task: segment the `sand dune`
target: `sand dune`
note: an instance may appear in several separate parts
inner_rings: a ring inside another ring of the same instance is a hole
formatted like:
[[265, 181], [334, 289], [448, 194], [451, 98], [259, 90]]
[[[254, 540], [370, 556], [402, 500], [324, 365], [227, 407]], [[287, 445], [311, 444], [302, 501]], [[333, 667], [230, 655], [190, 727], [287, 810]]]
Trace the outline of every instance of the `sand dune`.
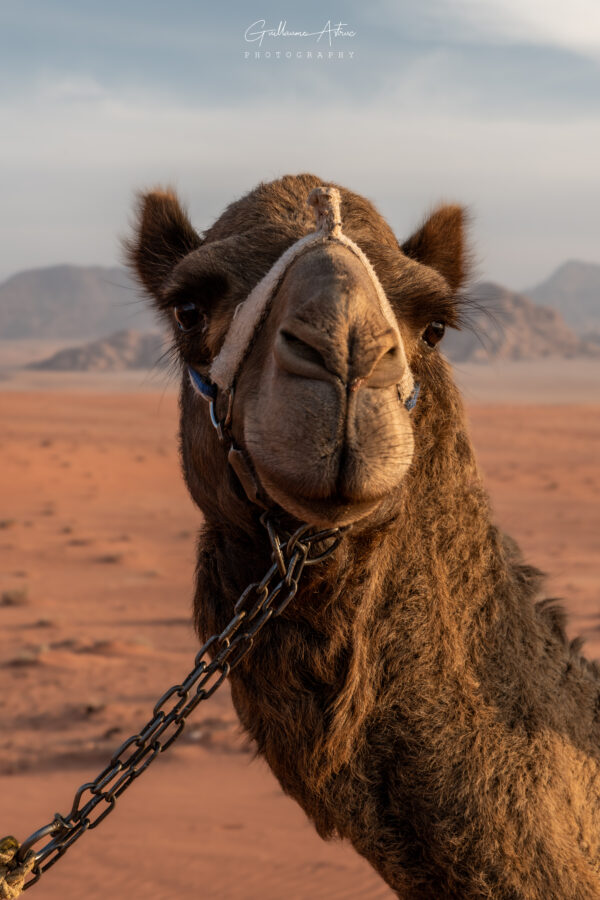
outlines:
[[[3, 798], [0, 831], [24, 836], [69, 808], [75, 787], [97, 774], [117, 745], [147, 720], [157, 696], [189, 671], [197, 645], [189, 620], [197, 513], [187, 496], [178, 469], [176, 442], [176, 393], [83, 392], [11, 391], [0, 394], [0, 456], [0, 660], [4, 689], [0, 703], [0, 791]], [[119, 800], [118, 809], [98, 830], [86, 835], [28, 896], [59, 899], [180, 900], [199, 896], [224, 900], [392, 897], [380, 880], [347, 845], [323, 843], [240, 735], [226, 688], [195, 713], [180, 742]], [[526, 405], [469, 406], [472, 429], [499, 521], [520, 540], [528, 559], [550, 572], [548, 594], [567, 598], [571, 632], [585, 634], [589, 656], [600, 656], [600, 520], [598, 455], [600, 405]]]

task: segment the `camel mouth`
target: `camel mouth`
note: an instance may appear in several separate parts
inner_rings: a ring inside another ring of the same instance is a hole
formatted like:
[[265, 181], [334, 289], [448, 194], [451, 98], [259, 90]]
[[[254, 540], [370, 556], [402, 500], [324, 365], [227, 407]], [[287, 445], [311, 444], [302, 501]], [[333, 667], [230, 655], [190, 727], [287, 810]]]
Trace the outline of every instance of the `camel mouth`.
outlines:
[[297, 520], [316, 527], [338, 527], [350, 525], [367, 517], [376, 510], [387, 495], [361, 499], [349, 498], [336, 489], [326, 496], [317, 498], [306, 496], [292, 489], [256, 466], [256, 472], [269, 498], [286, 512]]
[[[397, 388], [375, 389], [360, 387], [349, 400], [329, 383], [307, 379], [290, 379], [250, 395], [237, 440], [247, 454], [261, 486], [268, 497], [300, 521], [324, 527], [334, 527], [355, 522], [373, 514], [397, 492], [412, 462], [414, 440], [409, 413], [399, 400]], [[292, 409], [300, 410], [298, 414], [289, 414]]]
[[[317, 425], [324, 423], [329, 430], [325, 440], [315, 440], [306, 427], [294, 428], [296, 422], [280, 419], [275, 424], [289, 423], [273, 436], [264, 429], [256, 428], [256, 419], [251, 419], [252, 427], [247, 429], [243, 442], [258, 481], [267, 497], [296, 519], [320, 527], [337, 527], [354, 523], [371, 516], [397, 492], [411, 464], [413, 447], [412, 431], [405, 419], [408, 415], [403, 408], [399, 411], [401, 428], [400, 437], [393, 430], [395, 418], [385, 434], [390, 417], [375, 418], [370, 412], [351, 423], [353, 433], [350, 440], [338, 440], [338, 431], [348, 429], [347, 422], [324, 410]], [[293, 429], [293, 441], [289, 436]]]

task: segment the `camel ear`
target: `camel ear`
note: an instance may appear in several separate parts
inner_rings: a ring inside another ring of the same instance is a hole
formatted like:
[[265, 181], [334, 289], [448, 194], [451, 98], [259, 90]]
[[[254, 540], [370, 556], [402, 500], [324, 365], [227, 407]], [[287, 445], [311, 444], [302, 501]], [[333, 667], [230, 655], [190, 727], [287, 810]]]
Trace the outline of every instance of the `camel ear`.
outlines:
[[202, 240], [192, 226], [187, 215], [173, 191], [157, 189], [151, 192], [140, 194], [138, 199], [133, 237], [124, 243], [127, 261], [149, 293], [158, 299], [163, 286], [175, 266], [181, 259], [201, 245]]
[[405, 255], [418, 262], [433, 268], [443, 276], [454, 293], [465, 283], [468, 272], [468, 257], [465, 241], [465, 210], [457, 205], [444, 205], [435, 210], [424, 223], [401, 247]]

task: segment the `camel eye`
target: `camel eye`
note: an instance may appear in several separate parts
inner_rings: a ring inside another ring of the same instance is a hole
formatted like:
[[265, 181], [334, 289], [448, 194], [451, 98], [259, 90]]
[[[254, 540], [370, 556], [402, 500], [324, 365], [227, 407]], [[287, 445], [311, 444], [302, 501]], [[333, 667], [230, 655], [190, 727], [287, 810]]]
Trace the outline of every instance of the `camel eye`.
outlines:
[[434, 321], [429, 324], [422, 335], [422, 339], [428, 346], [433, 348], [440, 342], [444, 335], [445, 331], [445, 323], [438, 321]]
[[194, 329], [199, 325], [206, 325], [206, 317], [199, 309], [197, 305], [193, 301], [189, 301], [174, 307], [174, 315], [180, 330], [184, 332], [188, 332]]

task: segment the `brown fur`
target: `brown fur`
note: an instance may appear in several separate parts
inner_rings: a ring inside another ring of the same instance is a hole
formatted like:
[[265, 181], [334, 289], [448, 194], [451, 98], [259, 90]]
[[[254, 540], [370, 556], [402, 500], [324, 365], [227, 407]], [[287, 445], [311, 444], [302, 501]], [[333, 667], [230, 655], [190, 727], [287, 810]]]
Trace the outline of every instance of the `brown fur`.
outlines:
[[[402, 416], [386, 393], [371, 392], [385, 436], [359, 438], [366, 458], [361, 476], [374, 490], [368, 459], [378, 453], [382, 479], [398, 468], [398, 449], [404, 448], [408, 462], [369, 511], [352, 514], [352, 500], [314, 512], [314, 520], [356, 519], [332, 560], [306, 573], [297, 597], [281, 618], [269, 622], [230, 681], [239, 717], [286, 792], [298, 801], [323, 837], [345, 836], [402, 898], [600, 899], [600, 675], [565, 638], [563, 615], [550, 601], [538, 602], [542, 574], [524, 562], [516, 545], [494, 526], [469, 439], [461, 402], [443, 357], [423, 345], [421, 332], [433, 318], [456, 324], [462, 311], [457, 295], [465, 274], [462, 215], [458, 207], [441, 208], [401, 249], [386, 223], [366, 200], [341, 188], [343, 230], [366, 251], [395, 309], [411, 369], [421, 384], [421, 397], [410, 418]], [[200, 240], [172, 195], [147, 195], [129, 256], [164, 317], [172, 322], [172, 306], [187, 296], [205, 304], [210, 326], [202, 335], [176, 335], [177, 357], [205, 371], [220, 346], [235, 307], [286, 247], [313, 227], [305, 196], [321, 180], [306, 174], [263, 185], [230, 206]], [[200, 638], [221, 630], [231, 618], [233, 604], [244, 587], [264, 574], [269, 562], [268, 545], [256, 511], [239, 487], [209, 421], [206, 405], [193, 394], [184, 376], [181, 399], [181, 447], [186, 483], [206, 519], [199, 538], [195, 611]], [[296, 391], [287, 420], [271, 419], [275, 456], [292, 454], [290, 431], [308, 455], [323, 446], [322, 416], [308, 420], [311, 405], [340, 421], [354, 413], [339, 389], [319, 380], [309, 402], [280, 374], [281, 391]], [[281, 318], [298, 302], [282, 284], [272, 312], [245, 363], [234, 410], [235, 438], [244, 446], [248, 412], [271, 400], [260, 392]], [[339, 305], [357, 292], [332, 289], [331, 307], [337, 319], [327, 354], [343, 339]], [[318, 489], [319, 471], [307, 474], [309, 493]], [[332, 277], [334, 287], [344, 281], [343, 263]], [[304, 432], [293, 432], [292, 418], [305, 422]], [[325, 299], [321, 317], [325, 329], [329, 307]]]

